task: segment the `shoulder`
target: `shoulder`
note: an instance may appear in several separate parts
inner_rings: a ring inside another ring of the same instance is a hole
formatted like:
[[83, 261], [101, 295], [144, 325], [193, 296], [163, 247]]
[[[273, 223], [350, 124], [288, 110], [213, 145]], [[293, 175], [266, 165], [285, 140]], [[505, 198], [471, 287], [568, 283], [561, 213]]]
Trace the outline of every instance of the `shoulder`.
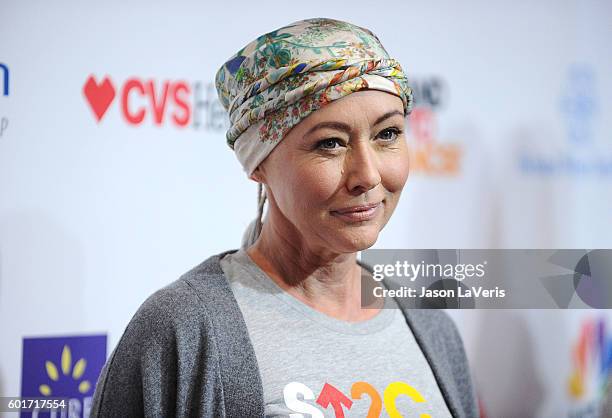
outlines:
[[133, 341], [140, 346], [150, 340], [158, 344], [186, 333], [202, 332], [202, 327], [209, 325], [210, 316], [217, 313], [216, 307], [220, 302], [232, 296], [219, 262], [224, 255], [235, 250], [229, 250], [211, 256], [179, 277], [178, 279], [150, 295], [137, 310], [128, 324], [120, 342], [123, 346]]
[[146, 299], [135, 313], [125, 331], [138, 334], [144, 332], [148, 334], [152, 332], [164, 334], [185, 327], [192, 329], [192, 321], [200, 322], [215, 312], [212, 308], [220, 298], [228, 297], [231, 290], [227, 285], [226, 279], [220, 266], [219, 260], [226, 254], [236, 250], [230, 250], [211, 256], [182, 275], [175, 281], [155, 292]]
[[422, 330], [435, 339], [448, 343], [458, 344], [462, 347], [462, 340], [455, 322], [447, 313], [442, 310], [434, 309], [415, 309], [411, 311], [410, 315], [413, 321], [418, 322], [420, 330]]
[[[101, 373], [95, 392], [92, 411], [105, 416], [121, 411], [121, 415], [140, 414], [144, 410], [169, 412], [165, 409], [173, 403], [173, 393], [185, 390], [196, 381], [195, 365], [204, 360], [208, 365], [207, 369], [215, 376], [218, 369], [215, 362], [218, 345], [215, 337], [213, 316], [218, 314], [217, 301], [228, 297], [228, 287], [218, 261], [225, 252], [210, 257], [168, 285], [156, 291], [143, 302], [131, 319]], [[150, 404], [154, 398], [158, 403]]]
[[127, 325], [117, 347], [135, 345], [138, 349], [150, 343], [155, 344], [171, 343], [183, 328], [189, 329], [196, 323], [201, 322], [206, 319], [206, 311], [200, 306], [199, 299], [186, 280], [179, 278], [179, 279], [151, 294], [138, 308]]
[[434, 309], [413, 309], [407, 312], [407, 317], [416, 338], [430, 351], [430, 355], [442, 359], [451, 369], [461, 368], [463, 372], [469, 368], [462, 338], [455, 322], [447, 313], [442, 310]]

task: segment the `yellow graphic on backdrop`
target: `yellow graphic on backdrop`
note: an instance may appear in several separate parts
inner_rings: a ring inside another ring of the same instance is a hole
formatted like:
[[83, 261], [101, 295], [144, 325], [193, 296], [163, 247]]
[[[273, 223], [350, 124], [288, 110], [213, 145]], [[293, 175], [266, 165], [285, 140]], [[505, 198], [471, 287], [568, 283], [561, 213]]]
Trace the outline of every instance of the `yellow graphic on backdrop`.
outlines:
[[[65, 345], [62, 350], [60, 362], [62, 374], [77, 381], [82, 377], [88, 364], [84, 358], [79, 359], [73, 366], [72, 361], [72, 353], [69, 346]], [[45, 364], [47, 375], [51, 381], [57, 382], [60, 378], [60, 374], [57, 365], [51, 361], [47, 360]], [[91, 384], [88, 380], [84, 380], [79, 383], [78, 387], [79, 393], [86, 394], [91, 388]], [[52, 396], [52, 391], [51, 386], [46, 384], [40, 384], [39, 389], [40, 393], [45, 396]]]

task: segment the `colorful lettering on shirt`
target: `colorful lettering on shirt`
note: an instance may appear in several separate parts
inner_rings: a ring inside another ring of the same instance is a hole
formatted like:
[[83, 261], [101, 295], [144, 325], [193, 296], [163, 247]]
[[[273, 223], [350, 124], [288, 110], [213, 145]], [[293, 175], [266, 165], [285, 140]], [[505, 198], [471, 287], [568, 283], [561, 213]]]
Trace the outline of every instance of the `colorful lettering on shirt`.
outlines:
[[[367, 382], [361, 381], [354, 383], [351, 387], [351, 398], [347, 396], [334, 386], [326, 382], [315, 402], [325, 409], [332, 408], [336, 418], [344, 418], [344, 408], [350, 410], [353, 404], [352, 399], [360, 400], [364, 394], [370, 396], [371, 402], [366, 418], [379, 418], [382, 412], [383, 404], [390, 418], [398, 418], [402, 417], [396, 406], [396, 399], [402, 395], [406, 395], [416, 403], [426, 403], [425, 398], [415, 388], [404, 382], [398, 381], [390, 383], [384, 390], [382, 399], [376, 388]], [[303, 383], [297, 382], [290, 382], [284, 387], [283, 394], [286, 407], [295, 412], [290, 414], [290, 418], [305, 418], [305, 413], [314, 418], [324, 418], [323, 412], [314, 406], [298, 399], [298, 394], [304, 400], [314, 400], [315, 396], [313, 391]], [[431, 418], [430, 414], [422, 413], [419, 418]]]

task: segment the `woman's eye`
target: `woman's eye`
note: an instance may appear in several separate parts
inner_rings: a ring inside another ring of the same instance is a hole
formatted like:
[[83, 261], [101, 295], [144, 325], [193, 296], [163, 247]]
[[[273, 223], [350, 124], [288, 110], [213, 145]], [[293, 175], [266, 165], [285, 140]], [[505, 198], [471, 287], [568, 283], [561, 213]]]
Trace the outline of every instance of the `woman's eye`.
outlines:
[[402, 132], [400, 129], [396, 128], [388, 128], [384, 130], [378, 135], [386, 142], [393, 142]]
[[339, 140], [335, 138], [330, 138], [319, 141], [317, 144], [317, 148], [322, 149], [333, 149], [337, 148], [336, 145], [341, 145]]

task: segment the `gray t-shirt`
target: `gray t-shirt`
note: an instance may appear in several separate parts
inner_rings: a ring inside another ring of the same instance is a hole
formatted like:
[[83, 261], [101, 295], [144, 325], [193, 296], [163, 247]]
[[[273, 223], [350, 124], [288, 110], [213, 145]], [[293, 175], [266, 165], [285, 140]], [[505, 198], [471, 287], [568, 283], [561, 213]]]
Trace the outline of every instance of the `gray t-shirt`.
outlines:
[[313, 417], [341, 417], [342, 413], [335, 413], [334, 409], [342, 409], [345, 417], [388, 416], [401, 416], [390, 412], [394, 409], [403, 417], [418, 417], [427, 414], [434, 418], [451, 416], [429, 365], [400, 311], [392, 306], [395, 302], [388, 300], [386, 306], [374, 318], [359, 322], [349, 322], [336, 319], [317, 311], [285, 292], [254, 263], [244, 249], [223, 257], [220, 263], [244, 317], [257, 360], [263, 386], [266, 417]]

